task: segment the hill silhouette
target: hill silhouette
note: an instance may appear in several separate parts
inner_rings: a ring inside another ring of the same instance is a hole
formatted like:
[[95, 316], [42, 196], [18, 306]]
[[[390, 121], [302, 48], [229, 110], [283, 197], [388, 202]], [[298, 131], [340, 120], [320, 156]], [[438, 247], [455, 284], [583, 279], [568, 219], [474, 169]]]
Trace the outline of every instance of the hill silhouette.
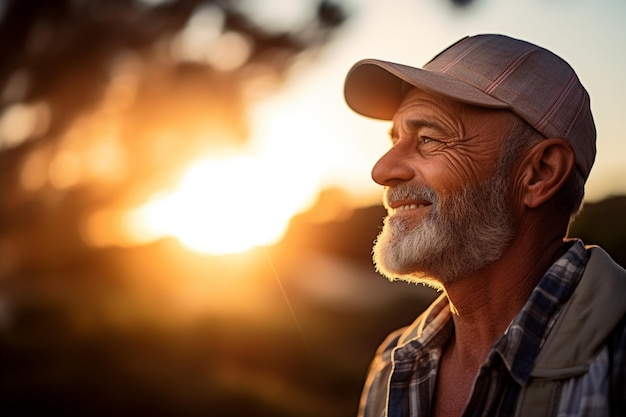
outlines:
[[626, 218], [624, 215], [626, 212], [626, 196], [613, 196], [598, 202], [590, 203], [585, 204], [581, 213], [570, 228], [569, 236], [575, 237], [579, 237], [587, 244], [600, 245], [610, 254], [617, 263], [623, 266], [626, 265]]

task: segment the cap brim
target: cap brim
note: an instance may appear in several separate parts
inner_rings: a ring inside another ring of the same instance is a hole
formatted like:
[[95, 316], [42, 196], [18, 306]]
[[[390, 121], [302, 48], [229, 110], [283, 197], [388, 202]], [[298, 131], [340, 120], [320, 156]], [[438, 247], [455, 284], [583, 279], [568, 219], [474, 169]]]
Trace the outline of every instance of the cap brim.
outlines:
[[358, 62], [352, 67], [346, 78], [344, 86], [344, 96], [347, 103], [354, 111], [368, 117], [385, 120], [391, 120], [401, 102], [406, 91], [403, 87], [405, 83], [427, 92], [440, 95], [468, 104], [491, 108], [510, 108], [507, 104], [502, 102], [474, 87], [445, 74], [374, 59], [366, 59]]

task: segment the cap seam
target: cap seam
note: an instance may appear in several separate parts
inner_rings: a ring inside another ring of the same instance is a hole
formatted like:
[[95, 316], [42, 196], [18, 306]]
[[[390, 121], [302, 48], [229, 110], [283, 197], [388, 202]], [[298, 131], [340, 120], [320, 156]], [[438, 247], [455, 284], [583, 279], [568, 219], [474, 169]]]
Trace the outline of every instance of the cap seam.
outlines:
[[574, 85], [576, 78], [574, 74], [572, 74], [565, 88], [561, 92], [557, 98], [542, 117], [536, 124], [538, 130], [542, 129], [547, 123], [550, 118], [563, 102], [565, 98]]
[[502, 73], [495, 79], [492, 82], [484, 91], [486, 93], [490, 95], [516, 68], [523, 63], [530, 54], [538, 50], [536, 47], [535, 49], [531, 49], [521, 55], [508, 65]]
[[[574, 118], [573, 118], [571, 122], [567, 127], [566, 134], [569, 139], [569, 133], [574, 125], [578, 120], [585, 107], [589, 102], [588, 97], [584, 96], [583, 100], [579, 106]], [[582, 159], [575, 149], [575, 155], [576, 165], [581, 169], [585, 176], [589, 174], [590, 168], [587, 168], [586, 163], [583, 162], [583, 157]]]
[[483, 43], [487, 41], [485, 40], [481, 41], [483, 42], [477, 42], [458, 56], [453, 60], [451, 61], [442, 68], [437, 72], [446, 73], [455, 65], [469, 54], [475, 49]]
[[578, 108], [574, 117], [569, 125], [567, 126], [566, 133], [569, 137], [569, 133], [576, 122], [579, 118], [586, 105], [590, 104], [589, 103], [588, 96], [587, 98], [583, 92], [583, 99]]

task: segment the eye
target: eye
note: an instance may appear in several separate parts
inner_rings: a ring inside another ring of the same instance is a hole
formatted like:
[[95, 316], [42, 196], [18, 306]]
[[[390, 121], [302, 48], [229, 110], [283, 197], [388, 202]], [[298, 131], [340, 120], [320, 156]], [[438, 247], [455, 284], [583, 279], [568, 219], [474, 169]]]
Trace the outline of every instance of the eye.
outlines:
[[420, 141], [421, 139], [422, 144], [427, 144], [432, 142], [436, 142], [436, 140], [431, 137], [427, 136], [420, 136]]

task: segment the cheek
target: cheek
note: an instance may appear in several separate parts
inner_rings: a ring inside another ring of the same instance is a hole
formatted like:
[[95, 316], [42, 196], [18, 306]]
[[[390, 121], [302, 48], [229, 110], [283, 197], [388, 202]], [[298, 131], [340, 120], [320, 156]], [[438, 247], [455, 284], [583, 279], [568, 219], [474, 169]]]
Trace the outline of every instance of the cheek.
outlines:
[[495, 167], [495, 161], [487, 158], [477, 158], [473, 155], [458, 153], [443, 154], [438, 157], [440, 160], [437, 168], [433, 169], [438, 171], [438, 182], [442, 188], [452, 191], [456, 191], [470, 185], [477, 185], [482, 183], [493, 174]]

